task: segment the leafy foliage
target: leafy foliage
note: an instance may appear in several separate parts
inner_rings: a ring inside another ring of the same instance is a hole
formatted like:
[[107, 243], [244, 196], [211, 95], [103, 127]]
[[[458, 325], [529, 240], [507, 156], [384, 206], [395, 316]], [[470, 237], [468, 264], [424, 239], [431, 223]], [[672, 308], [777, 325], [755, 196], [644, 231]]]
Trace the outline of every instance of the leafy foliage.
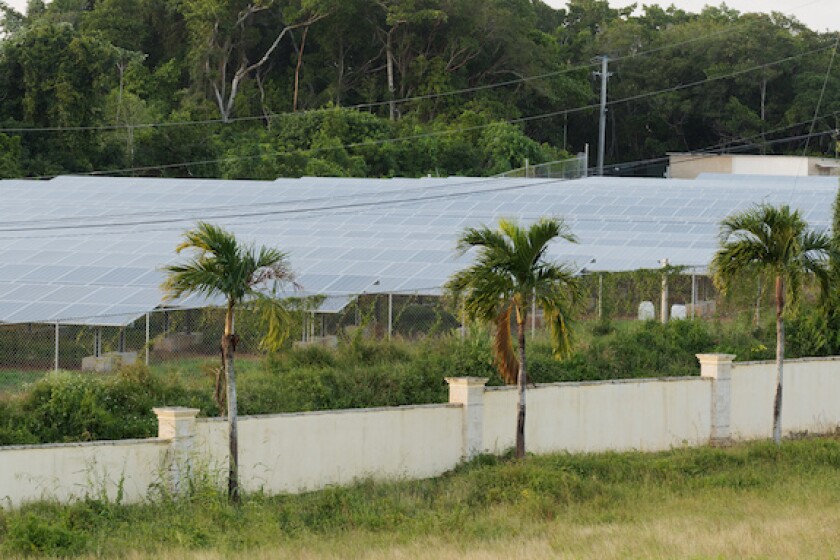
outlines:
[[[26, 15], [0, 5], [0, 128], [45, 130], [9, 133], [15, 143], [13, 166], [0, 157], [0, 176], [35, 176], [96, 170], [132, 174], [250, 178], [309, 175], [376, 176], [442, 174], [487, 175], [581, 151], [596, 140], [596, 111], [565, 111], [595, 103], [599, 91], [587, 67], [594, 55], [611, 56], [610, 99], [634, 98], [611, 106], [607, 164], [661, 157], [664, 152], [750, 145], [763, 153], [800, 152], [806, 139], [774, 144], [777, 135], [792, 137], [807, 134], [828, 68], [834, 35], [815, 32], [783, 14], [741, 14], [722, 5], [693, 13], [652, 3], [638, 11], [611, 7], [607, 1], [573, 0], [558, 10], [541, 3], [475, 0], [136, 0], [31, 2]], [[834, 129], [840, 104], [840, 75], [835, 64], [821, 105], [820, 124]], [[833, 154], [834, 146], [828, 134], [810, 140], [813, 153]], [[629, 171], [659, 176], [662, 164], [643, 163]], [[674, 90], [668, 89], [716, 78], [700, 86]]]

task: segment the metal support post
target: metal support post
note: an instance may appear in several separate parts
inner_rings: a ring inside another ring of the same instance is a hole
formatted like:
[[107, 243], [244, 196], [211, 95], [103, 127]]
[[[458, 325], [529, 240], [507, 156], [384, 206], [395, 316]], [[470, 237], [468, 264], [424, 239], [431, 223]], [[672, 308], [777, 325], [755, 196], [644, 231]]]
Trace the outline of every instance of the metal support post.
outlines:
[[57, 372], [59, 369], [60, 343], [59, 341], [60, 329], [59, 322], [55, 322], [55, 337], [54, 360], [54, 370]]
[[146, 322], [145, 325], [145, 364], [148, 366], [150, 362], [150, 314], [147, 312], [145, 315]]
[[664, 324], [668, 322], [669, 316], [669, 293], [668, 272], [667, 268], [669, 265], [669, 261], [667, 258], [660, 261], [663, 267], [662, 278], [661, 307], [661, 322]]
[[95, 334], [94, 347], [94, 356], [100, 357], [102, 353], [102, 326], [96, 328]]
[[697, 296], [696, 283], [696, 267], [692, 267], [692, 282], [691, 280], [692, 288], [692, 305], [691, 318], [694, 319], [695, 317], [695, 312], [697, 301], [696, 294]]
[[603, 277], [602, 273], [598, 273], [598, 293], [597, 312], [599, 321], [603, 320]]
[[388, 326], [387, 328], [388, 340], [391, 340], [392, 336], [393, 328], [393, 294], [389, 293], [388, 296]]

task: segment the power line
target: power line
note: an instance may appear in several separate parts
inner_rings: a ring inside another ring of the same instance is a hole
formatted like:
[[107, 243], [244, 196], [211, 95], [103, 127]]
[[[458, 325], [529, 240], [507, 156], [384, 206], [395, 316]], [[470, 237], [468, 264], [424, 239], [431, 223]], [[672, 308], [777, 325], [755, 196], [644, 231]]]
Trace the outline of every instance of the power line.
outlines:
[[[475, 190], [463, 192], [438, 194], [397, 199], [393, 200], [361, 202], [312, 207], [275, 210], [266, 210], [254, 212], [220, 214], [212, 216], [202, 216], [201, 220], [224, 220], [242, 218], [301, 214], [334, 210], [344, 210], [395, 205], [463, 197], [475, 194]], [[0, 232], [23, 232], [89, 229], [104, 229], [186, 222], [193, 221], [196, 217], [175, 217], [152, 220], [117, 222], [93, 225], [87, 224], [73, 224], [61, 226], [39, 226], [10, 228], [0, 227]], [[532, 188], [564, 181], [564, 179], [549, 179], [539, 182], [529, 182], [480, 190], [480, 192], [504, 192]], [[495, 182], [500, 179], [487, 179]]]
[[[78, 216], [49, 219], [38, 218], [39, 224], [60, 226], [69, 222], [73, 225], [81, 225], [87, 220], [105, 219], [105, 220], [141, 218], [145, 216], [158, 217], [163, 215], [210, 212], [226, 210], [285, 206], [302, 203], [310, 203], [322, 201], [333, 201], [345, 199], [357, 200], [364, 197], [376, 197], [384, 195], [401, 195], [410, 194], [415, 192], [420, 193], [442, 188], [479, 186], [498, 182], [498, 178], [488, 177], [483, 179], [474, 179], [453, 183], [427, 185], [418, 187], [408, 187], [392, 191], [349, 193], [345, 195], [336, 195], [279, 200], [274, 202], [261, 202], [248, 204], [230, 205], [229, 204], [191, 208], [187, 210], [181, 209], [141, 212], [129, 212], [117, 214]], [[5, 221], [2, 227], [13, 226], [19, 224], [30, 224], [31, 220]], [[184, 179], [163, 179], [169, 181], [178, 181]], [[99, 224], [89, 224], [89, 227], [99, 227]], [[373, 179], [377, 181], [388, 181], [388, 179]], [[266, 185], [274, 182], [266, 181]], [[189, 217], [184, 219], [193, 219]]]
[[[221, 214], [213, 216], [194, 216], [198, 212], [230, 209], [230, 206], [219, 206], [189, 209], [191, 215], [155, 220], [146, 220], [103, 223], [71, 223], [77, 220], [95, 219], [95, 216], [67, 218], [72, 222], [64, 226], [59, 219], [50, 221], [54, 225], [43, 225], [35, 227], [8, 227], [0, 228], [0, 232], [51, 231], [89, 229], [99, 229], [188, 222], [197, 219], [232, 219], [290, 214], [311, 214], [333, 215], [372, 208], [441, 199], [462, 197], [484, 192], [502, 192], [552, 184], [564, 179], [547, 179], [532, 184], [522, 183], [501, 186], [494, 189], [474, 189], [456, 193], [449, 192], [430, 196], [402, 197], [391, 200], [378, 200], [302, 208], [285, 209], [255, 212], [244, 212]], [[382, 194], [404, 194], [412, 192], [422, 193], [427, 191], [453, 187], [467, 187], [482, 186], [500, 181], [497, 177], [484, 179], [426, 186], [383, 193], [364, 193], [360, 196], [378, 196]], [[359, 194], [349, 194], [341, 197], [320, 197], [309, 199], [297, 199], [272, 203], [258, 203], [238, 206], [237, 208], [261, 207], [294, 204], [300, 202], [314, 202], [344, 198], [359, 198]], [[774, 144], [804, 139], [810, 135], [799, 135], [769, 141], [738, 146], [728, 146], [729, 150], [741, 150], [768, 144]], [[629, 169], [648, 166], [668, 160], [668, 157], [616, 164], [623, 169]], [[183, 213], [183, 210], [174, 211], [150, 212], [109, 216], [109, 220], [120, 216], [128, 219], [146, 216], [157, 216], [174, 212]], [[806, 123], [797, 123], [792, 125], [765, 132], [767, 134], [801, 125]], [[742, 138], [729, 142], [738, 142], [762, 136], [758, 135]], [[683, 161], [702, 160], [706, 155], [699, 155]], [[2, 240], [32, 238], [28, 237], [0, 237]], [[814, 136], [830, 134], [833, 130], [810, 134]], [[713, 150], [721, 145], [715, 145], [700, 150]], [[171, 228], [144, 230], [147, 231], [166, 231]], [[96, 235], [108, 235], [98, 231]], [[694, 154], [703, 153], [695, 150]], [[15, 224], [7, 222], [6, 226]], [[837, 112], [821, 116], [828, 116]]]
[[[257, 121], [269, 120], [283, 116], [300, 116], [324, 109], [310, 109], [310, 110], [288, 113], [288, 112], [266, 115], [230, 118], [226, 120], [220, 118], [184, 121], [131, 124], [97, 125], [65, 127], [10, 127], [0, 128], [0, 133], [61, 132], [110, 131], [134, 129], [159, 128]], [[600, 63], [590, 63], [555, 71], [488, 84], [444, 92], [420, 95], [391, 100], [363, 103], [346, 106], [344, 109], [362, 109], [379, 107], [394, 103], [406, 103], [472, 93], [554, 77], [587, 69]], [[648, 55], [741, 30], [742, 26], [736, 25], [719, 31], [651, 49], [613, 58], [614, 61], [622, 61]]]
[[[443, 136], [484, 129], [503, 122], [513, 124], [529, 122], [558, 116], [572, 114], [594, 109], [600, 106], [599, 104], [589, 104], [578, 107], [472, 126], [455, 128], [400, 137], [364, 141], [335, 146], [264, 153], [247, 156], [237, 156], [158, 165], [142, 166], [86, 172], [79, 175], [102, 175], [150, 171], [155, 171], [185, 167], [242, 161], [302, 153], [317, 153], [352, 148], [375, 146], [395, 142], [401, 142], [426, 138]], [[658, 90], [634, 95], [606, 102], [609, 107], [620, 104], [683, 90], [701, 85], [734, 77], [781, 64], [833, 48], [831, 46], [816, 49], [736, 71]], [[55, 175], [33, 177], [37, 179], [55, 178]]]

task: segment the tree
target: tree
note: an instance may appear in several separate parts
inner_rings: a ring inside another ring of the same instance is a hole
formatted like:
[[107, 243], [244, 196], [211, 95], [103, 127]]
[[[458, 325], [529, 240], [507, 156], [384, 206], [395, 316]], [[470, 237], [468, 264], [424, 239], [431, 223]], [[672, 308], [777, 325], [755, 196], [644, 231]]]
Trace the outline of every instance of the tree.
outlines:
[[[194, 59], [198, 62], [211, 89], [222, 120], [227, 123], [233, 115], [236, 99], [243, 81], [267, 63], [286, 35], [299, 28], [306, 28], [325, 17], [329, 13], [330, 5], [326, 0], [300, 0], [299, 5], [293, 3], [278, 12], [277, 3], [272, 0], [261, 1], [237, 0], [227, 2], [196, 0], [185, 0], [182, 7], [192, 39]], [[260, 37], [255, 19], [260, 13], [267, 13], [273, 37], [267, 44], [259, 41]]]
[[[197, 251], [192, 259], [185, 263], [166, 267], [168, 275], [162, 286], [169, 299], [195, 293], [210, 298], [223, 297], [226, 302], [224, 329], [221, 344], [228, 416], [229, 438], [229, 461], [228, 498], [236, 504], [240, 499], [238, 474], [237, 400], [234, 355], [238, 340], [234, 328], [234, 311], [242, 304], [256, 305], [268, 326], [267, 334], [262, 343], [265, 347], [276, 348], [288, 334], [288, 313], [278, 299], [257, 290], [270, 282], [277, 288], [278, 283], [294, 282], [284, 253], [274, 248], [246, 246], [239, 243], [233, 234], [215, 225], [199, 222], [196, 228], [185, 232], [182, 243], [175, 249], [179, 253], [186, 249]], [[217, 377], [217, 394], [220, 390], [221, 380]]]
[[828, 281], [828, 258], [832, 241], [826, 234], [810, 231], [798, 210], [793, 211], [786, 205], [779, 207], [763, 204], [728, 217], [721, 222], [720, 248], [714, 257], [711, 265], [716, 284], [725, 291], [737, 276], [744, 273], [767, 273], [775, 277], [776, 326], [777, 334], [776, 357], [777, 381], [773, 412], [773, 436], [777, 446], [781, 440], [781, 418], [784, 352], [784, 320], [786, 312], [798, 299], [803, 277], [813, 273], [825, 287]]
[[[579, 285], [569, 265], [552, 262], [546, 257], [550, 243], [559, 238], [573, 243], [577, 240], [563, 220], [558, 218], [543, 218], [526, 229], [513, 221], [503, 219], [499, 221], [499, 230], [493, 230], [486, 227], [466, 229], [458, 242], [458, 250], [463, 254], [472, 248], [477, 248], [478, 252], [475, 264], [455, 274], [446, 286], [457, 301], [462, 301], [468, 318], [495, 323], [495, 361], [505, 382], [509, 384], [518, 383], [518, 406], [516, 440], [516, 458], [523, 458], [525, 451], [525, 389], [527, 381], [525, 325], [531, 306], [537, 304], [543, 309], [546, 322], [551, 325], [552, 345], [556, 357], [568, 356], [571, 345], [568, 320], [573, 306], [578, 299]], [[513, 350], [510, 330], [512, 316], [517, 322], [518, 360]]]

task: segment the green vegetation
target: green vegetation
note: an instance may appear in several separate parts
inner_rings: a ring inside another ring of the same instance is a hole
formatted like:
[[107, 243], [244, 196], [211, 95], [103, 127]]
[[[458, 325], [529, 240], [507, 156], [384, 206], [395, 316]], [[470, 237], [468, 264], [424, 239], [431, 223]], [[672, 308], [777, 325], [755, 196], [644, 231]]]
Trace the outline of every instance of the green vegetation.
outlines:
[[[503, 383], [493, 362], [490, 334], [477, 328], [462, 339], [456, 334], [414, 341], [378, 341], [356, 336], [342, 342], [336, 350], [319, 347], [291, 348], [259, 358], [241, 356], [237, 361], [239, 413], [247, 415], [284, 412], [445, 402], [447, 395], [446, 376], [478, 376], [490, 378], [490, 384], [499, 385]], [[72, 441], [154, 436], [153, 406], [170, 405], [197, 407], [205, 417], [219, 414], [212, 393], [220, 360], [214, 358], [173, 361], [147, 368], [141, 365], [124, 368], [116, 374], [73, 373], [67, 372], [51, 373], [0, 398], [0, 444]], [[733, 352], [740, 360], [773, 359], [773, 324], [755, 328], [748, 324], [695, 321], [674, 321], [664, 326], [655, 322], [596, 323], [578, 329], [578, 348], [567, 360], [555, 360], [549, 338], [537, 335], [528, 345], [529, 381], [535, 383], [626, 378], [699, 375], [696, 352]], [[795, 344], [788, 344], [788, 357], [797, 357]]]
[[798, 210], [792, 210], [786, 205], [775, 207], [764, 204], [728, 217], [721, 224], [721, 247], [714, 257], [711, 267], [716, 282], [725, 289], [736, 279], [746, 274], [753, 274], [760, 278], [764, 276], [771, 278], [774, 284], [776, 331], [776, 357], [777, 375], [773, 417], [774, 439], [778, 446], [781, 442], [781, 420], [783, 377], [783, 365], [785, 353], [785, 318], [801, 297], [802, 283], [809, 278], [815, 278], [827, 291], [829, 271], [829, 253], [832, 242], [827, 234], [811, 231]]
[[[554, 263], [545, 257], [550, 241], [560, 239], [573, 243], [578, 241], [562, 219], [544, 218], [526, 228], [510, 220], [500, 220], [498, 231], [486, 227], [466, 229], [458, 241], [459, 252], [465, 253], [475, 247], [478, 253], [474, 264], [453, 275], [446, 287], [452, 293], [457, 306], [462, 305], [467, 317], [494, 326], [494, 357], [501, 376], [507, 384], [516, 384], [518, 392], [516, 443], [516, 458], [523, 458], [525, 453], [525, 388], [528, 381], [526, 350], [526, 324], [530, 310], [538, 306], [543, 312], [544, 321], [548, 324], [553, 355], [559, 358], [571, 354], [570, 324], [578, 300], [579, 283], [574, 271], [564, 263]], [[516, 354], [511, 339], [511, 321], [516, 323]]]
[[[593, 57], [606, 54], [611, 58], [610, 100], [635, 99], [611, 105], [607, 163], [647, 160], [674, 151], [751, 146], [763, 153], [802, 152], [817, 103], [828, 130], [836, 127], [835, 116], [840, 107], [839, 69], [835, 65], [821, 97], [835, 34], [815, 32], [785, 14], [742, 14], [723, 5], [706, 7], [698, 14], [656, 4], [615, 9], [605, 0], [571, 0], [560, 10], [535, 2], [468, 0], [96, 0], [31, 1], [25, 15], [0, 4], [0, 170], [0, 177], [37, 176], [98, 170], [122, 174], [248, 178], [309, 175], [376, 176], [442, 174], [487, 175], [534, 163], [555, 160], [596, 143], [597, 110], [562, 111], [598, 103], [599, 84], [590, 77]], [[828, 132], [810, 140], [813, 153], [834, 154], [831, 136]], [[628, 171], [659, 176], [664, 164], [647, 162]]]
[[[261, 310], [267, 326], [262, 344], [271, 349], [279, 348], [287, 336], [291, 318], [280, 298], [267, 296], [258, 290], [268, 284], [278, 285], [293, 280], [285, 253], [273, 248], [248, 246], [238, 242], [234, 235], [220, 227], [201, 221], [195, 228], [184, 233], [182, 242], [175, 251], [191, 250], [194, 254], [188, 262], [166, 267], [167, 276], [161, 287], [169, 298], [175, 299], [188, 295], [199, 294], [208, 298], [223, 297], [225, 301], [224, 332], [221, 341], [223, 367], [217, 370], [214, 397], [221, 414], [227, 404], [226, 416], [229, 432], [229, 498], [236, 503], [239, 499], [237, 418], [238, 414], [235, 369], [235, 350], [239, 339], [234, 327], [234, 315], [237, 307], [249, 305]], [[225, 397], [221, 396], [224, 385]]]
[[840, 497], [840, 442], [830, 439], [791, 441], [780, 449], [768, 442], [741, 445], [728, 449], [679, 449], [657, 454], [621, 453], [535, 456], [523, 461], [483, 456], [437, 479], [388, 483], [364, 481], [349, 487], [337, 487], [301, 495], [245, 494], [241, 508], [229, 505], [223, 493], [197, 480], [184, 498], [156, 494], [138, 506], [115, 503], [94, 495], [67, 506], [45, 501], [0, 513], [0, 553], [3, 557], [30, 556], [166, 558], [338, 558], [343, 557], [508, 558], [514, 550], [529, 557], [622, 558], [694, 557], [719, 558], [794, 557], [830, 557], [836, 551], [837, 535], [832, 532], [840, 517], [835, 506]]

